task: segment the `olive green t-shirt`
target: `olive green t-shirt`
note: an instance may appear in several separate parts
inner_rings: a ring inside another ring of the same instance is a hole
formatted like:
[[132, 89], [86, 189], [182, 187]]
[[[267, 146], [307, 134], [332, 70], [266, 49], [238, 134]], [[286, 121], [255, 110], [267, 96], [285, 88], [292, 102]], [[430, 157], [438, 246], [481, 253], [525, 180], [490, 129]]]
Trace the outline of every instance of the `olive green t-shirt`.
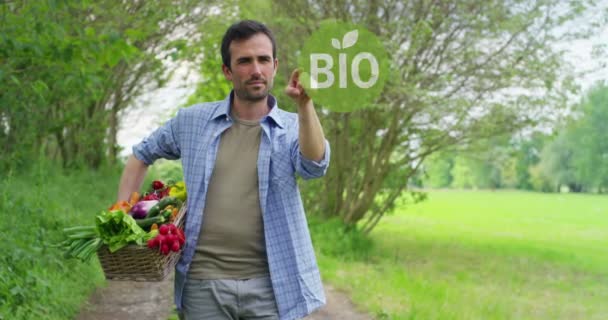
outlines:
[[200, 234], [188, 277], [196, 279], [244, 279], [269, 275], [264, 239], [264, 230], [259, 198], [257, 162], [261, 136], [260, 122], [237, 119], [233, 114], [234, 124], [222, 134], [212, 175], [209, 184]]

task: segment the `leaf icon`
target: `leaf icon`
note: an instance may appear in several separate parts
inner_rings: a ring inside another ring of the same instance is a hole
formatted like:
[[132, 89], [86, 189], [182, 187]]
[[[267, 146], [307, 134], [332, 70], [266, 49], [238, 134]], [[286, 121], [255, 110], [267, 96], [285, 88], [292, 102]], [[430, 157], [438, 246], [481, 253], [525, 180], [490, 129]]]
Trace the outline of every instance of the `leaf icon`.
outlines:
[[332, 38], [332, 46], [337, 49], [341, 49], [339, 40], [334, 38]]
[[343, 38], [342, 44], [342, 48], [344, 49], [352, 46], [357, 42], [358, 36], [358, 30], [356, 29], [345, 34]]

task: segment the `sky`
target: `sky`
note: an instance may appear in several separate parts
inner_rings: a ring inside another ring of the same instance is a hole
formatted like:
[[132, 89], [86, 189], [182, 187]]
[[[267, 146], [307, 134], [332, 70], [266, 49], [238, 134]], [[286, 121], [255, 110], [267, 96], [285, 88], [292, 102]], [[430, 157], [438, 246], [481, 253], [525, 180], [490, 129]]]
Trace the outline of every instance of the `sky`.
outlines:
[[[187, 99], [194, 91], [199, 78], [195, 71], [183, 66], [178, 68], [173, 77], [168, 83], [166, 87], [151, 91], [135, 100], [133, 104], [120, 115], [121, 122], [117, 137], [118, 144], [122, 147], [121, 155], [125, 157], [131, 154], [131, 148], [169, 118], [178, 107], [183, 106]], [[558, 48], [565, 50], [565, 59], [571, 64], [578, 75], [577, 82], [584, 91], [590, 88], [596, 81], [603, 80], [608, 82], [608, 68], [600, 66], [608, 64], [608, 61], [600, 61], [592, 56], [593, 45], [608, 44], [608, 24], [603, 29], [588, 39], [572, 41], [558, 45]], [[598, 8], [608, 8], [608, 0], [598, 1]], [[604, 58], [608, 60], [608, 53]], [[593, 11], [592, 15], [598, 13]]]

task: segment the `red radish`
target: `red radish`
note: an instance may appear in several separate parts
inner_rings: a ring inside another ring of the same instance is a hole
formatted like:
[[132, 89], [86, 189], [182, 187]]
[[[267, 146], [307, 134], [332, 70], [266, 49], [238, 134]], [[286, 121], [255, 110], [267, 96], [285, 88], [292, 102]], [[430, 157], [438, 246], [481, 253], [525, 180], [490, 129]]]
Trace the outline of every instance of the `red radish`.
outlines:
[[171, 234], [170, 237], [172, 238], [170, 238], [172, 242], [179, 242], [179, 238], [178, 235], [174, 234]]
[[178, 252], [185, 243], [185, 237], [184, 233], [182, 229], [178, 228], [173, 224], [164, 224], [159, 227], [159, 234], [155, 238], [148, 240], [147, 244], [149, 248], [154, 248], [158, 247], [161, 254], [168, 255], [171, 251]]
[[169, 224], [168, 226], [170, 229], [171, 233], [176, 234], [177, 234], [178, 230], [177, 230], [178, 228], [173, 224]]
[[160, 199], [157, 194], [153, 193], [151, 193], [146, 195], [145, 195], [142, 200], [146, 201], [151, 200], [160, 200]]
[[159, 241], [158, 237], [155, 237], [155, 238], [148, 240], [148, 247], [150, 248], [154, 248], [159, 246]]
[[170, 188], [166, 188], [160, 192], [160, 197], [163, 198], [169, 196], [170, 192]]
[[147, 244], [148, 248], [155, 248], [157, 243], [156, 238], [148, 240]]
[[177, 230], [178, 239], [180, 243], [180, 245], [183, 245], [185, 242], [185, 236], [182, 230], [180, 229]]
[[167, 255], [169, 254], [169, 246], [166, 244], [162, 244], [160, 250], [162, 254]]
[[169, 228], [167, 225], [162, 225], [159, 227], [159, 231], [160, 235], [167, 235], [170, 229]]
[[152, 188], [155, 190], [159, 190], [164, 188], [164, 184], [160, 181], [158, 180], [156, 180], [152, 182]]
[[161, 245], [165, 243], [166, 241], [166, 236], [162, 235], [158, 235], [155, 239], [157, 239], [158, 245]]

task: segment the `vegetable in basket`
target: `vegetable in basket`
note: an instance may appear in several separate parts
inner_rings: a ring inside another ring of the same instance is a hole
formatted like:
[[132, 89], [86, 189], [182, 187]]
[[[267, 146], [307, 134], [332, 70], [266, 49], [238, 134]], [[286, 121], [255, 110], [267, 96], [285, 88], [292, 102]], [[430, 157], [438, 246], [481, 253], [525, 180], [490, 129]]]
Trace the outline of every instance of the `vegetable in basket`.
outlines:
[[177, 253], [185, 243], [185, 237], [183, 231], [172, 224], [164, 224], [159, 227], [158, 231], [159, 235], [158, 235], [152, 239], [148, 240], [148, 247], [152, 249], [159, 248], [160, 253], [167, 255], [172, 251]]
[[148, 211], [153, 207], [160, 202], [157, 200], [145, 200], [137, 202], [132, 208], [131, 207], [130, 213], [134, 219], [141, 219], [146, 218], [147, 214], [148, 216]]
[[114, 204], [108, 209], [109, 211], [120, 210], [127, 212], [132, 208], [130, 203], [126, 201], [119, 201]]
[[148, 193], [150, 194], [146, 194], [143, 198], [143, 200], [160, 200], [160, 198], [158, 194], [154, 193]]
[[158, 203], [148, 210], [146, 217], [147, 218], [155, 217], [155, 216], [159, 215], [164, 208], [170, 205], [175, 207], [179, 206], [180, 202], [177, 198], [171, 197], [166, 197], [161, 200]]
[[160, 190], [164, 188], [165, 186], [163, 182], [159, 180], [156, 180], [152, 182], [152, 188], [155, 190]]
[[104, 244], [108, 245], [109, 251], [114, 252], [122, 248], [130, 243], [135, 243], [142, 246], [150, 237], [150, 235], [140, 227], [134, 219], [134, 218], [122, 211], [118, 210], [115, 211], [103, 211], [98, 215], [96, 217], [96, 223], [99, 234]]
[[103, 242], [99, 235], [95, 226], [78, 226], [63, 229], [65, 240], [59, 244], [57, 246], [63, 249], [65, 258], [75, 258], [85, 262], [89, 261], [90, 259], [103, 244]]
[[182, 181], [176, 183], [170, 188], [169, 195], [178, 199], [182, 201], [186, 201], [187, 197], [186, 187], [184, 182]]

